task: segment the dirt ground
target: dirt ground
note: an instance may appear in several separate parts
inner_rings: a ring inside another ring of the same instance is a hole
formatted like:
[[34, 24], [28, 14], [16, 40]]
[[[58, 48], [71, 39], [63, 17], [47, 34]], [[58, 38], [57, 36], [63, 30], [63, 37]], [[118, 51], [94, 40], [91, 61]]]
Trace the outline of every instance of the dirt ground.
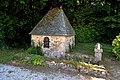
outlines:
[[36, 66], [38, 65], [34, 66], [30, 64], [26, 64], [14, 63], [9, 62], [5, 64], [16, 66], [19, 67], [24, 67], [24, 68], [32, 70], [37, 72], [41, 72], [49, 74], [59, 72], [64, 73], [69, 75], [74, 76], [78, 75], [79, 72], [74, 71], [70, 71], [69, 69], [69, 71], [61, 69], [57, 69], [53, 67], [43, 66], [38, 66], [40, 65]]
[[105, 61], [104, 65], [108, 70], [110, 74], [108, 77], [109, 77], [109, 80], [120, 80], [120, 61], [118, 61], [113, 58], [107, 59], [108, 58], [104, 59], [104, 63]]
[[[71, 76], [75, 76], [79, 74], [79, 72], [77, 71], [69, 71], [61, 69], [57, 69], [53, 68], [55, 67], [51, 68], [47, 66], [43, 67], [44, 66], [34, 66], [30, 64], [25, 64], [13, 63], [9, 62], [5, 64], [7, 64], [16, 66], [20, 67], [24, 67], [24, 68], [39, 72], [48, 73], [50, 74], [53, 73], [59, 72], [71, 75]], [[112, 58], [111, 59], [105, 58], [107, 59], [104, 59], [102, 64], [105, 66], [108, 71], [110, 75], [108, 76], [107, 76], [106, 80], [120, 80], [120, 61], [118, 61]], [[80, 74], [86, 76], [88, 75]]]

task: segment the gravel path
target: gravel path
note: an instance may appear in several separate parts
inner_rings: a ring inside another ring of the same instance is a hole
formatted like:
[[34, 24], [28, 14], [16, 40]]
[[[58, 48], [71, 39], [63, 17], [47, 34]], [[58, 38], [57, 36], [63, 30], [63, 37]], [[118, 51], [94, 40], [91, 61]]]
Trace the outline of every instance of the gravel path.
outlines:
[[58, 72], [57, 73], [53, 73], [49, 74], [41, 72], [37, 72], [23, 68], [24, 67], [18, 67], [2, 64], [0, 64], [0, 80], [83, 80], [77, 77], [78, 76], [73, 76]]

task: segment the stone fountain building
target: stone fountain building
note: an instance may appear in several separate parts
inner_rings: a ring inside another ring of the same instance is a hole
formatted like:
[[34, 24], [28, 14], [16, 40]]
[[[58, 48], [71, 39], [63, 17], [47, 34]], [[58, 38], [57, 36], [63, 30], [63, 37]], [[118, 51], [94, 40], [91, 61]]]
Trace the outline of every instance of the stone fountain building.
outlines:
[[31, 42], [32, 40], [35, 44], [36, 47], [40, 41], [41, 45], [42, 43], [42, 50], [45, 56], [55, 58], [59, 58], [65, 55], [65, 52], [67, 52], [71, 49], [69, 48], [75, 45], [75, 32], [72, 27], [64, 12], [62, 8], [54, 8], [48, 11], [48, 12], [33, 29], [30, 33], [31, 35]]

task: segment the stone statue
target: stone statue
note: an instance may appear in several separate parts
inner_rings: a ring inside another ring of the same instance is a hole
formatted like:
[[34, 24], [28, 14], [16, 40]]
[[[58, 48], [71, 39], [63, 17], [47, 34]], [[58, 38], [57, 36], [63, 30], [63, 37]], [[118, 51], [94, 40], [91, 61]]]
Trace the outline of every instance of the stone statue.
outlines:
[[95, 46], [94, 51], [95, 52], [94, 57], [95, 57], [94, 60], [95, 63], [99, 64], [100, 61], [101, 63], [103, 50], [101, 47], [103, 46], [99, 43], [98, 42]]

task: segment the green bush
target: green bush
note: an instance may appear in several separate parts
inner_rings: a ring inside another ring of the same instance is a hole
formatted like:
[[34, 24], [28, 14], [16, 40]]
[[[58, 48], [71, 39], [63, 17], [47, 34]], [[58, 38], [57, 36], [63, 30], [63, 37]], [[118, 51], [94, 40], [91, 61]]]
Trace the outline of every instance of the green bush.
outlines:
[[15, 55], [13, 60], [18, 62], [21, 63], [30, 64], [34, 65], [45, 66], [46, 64], [45, 59], [44, 61], [45, 57], [40, 55], [34, 54], [29, 54], [21, 53], [16, 55]]
[[95, 41], [96, 37], [99, 35], [97, 31], [93, 28], [89, 26], [88, 26], [81, 27], [83, 26], [77, 26], [77, 28], [75, 28], [76, 36], [76, 40], [79, 42], [91, 42]]
[[46, 65], [45, 61], [40, 62], [40, 61], [36, 59], [32, 61], [32, 64], [35, 65], [45, 66]]
[[40, 43], [36, 46], [35, 47], [34, 42], [32, 42], [31, 47], [27, 49], [27, 52], [31, 54], [37, 54], [42, 56], [43, 55], [42, 52], [41, 43]]
[[118, 36], [116, 36], [116, 37], [112, 42], [113, 50], [112, 50], [117, 59], [120, 60], [120, 32]]

